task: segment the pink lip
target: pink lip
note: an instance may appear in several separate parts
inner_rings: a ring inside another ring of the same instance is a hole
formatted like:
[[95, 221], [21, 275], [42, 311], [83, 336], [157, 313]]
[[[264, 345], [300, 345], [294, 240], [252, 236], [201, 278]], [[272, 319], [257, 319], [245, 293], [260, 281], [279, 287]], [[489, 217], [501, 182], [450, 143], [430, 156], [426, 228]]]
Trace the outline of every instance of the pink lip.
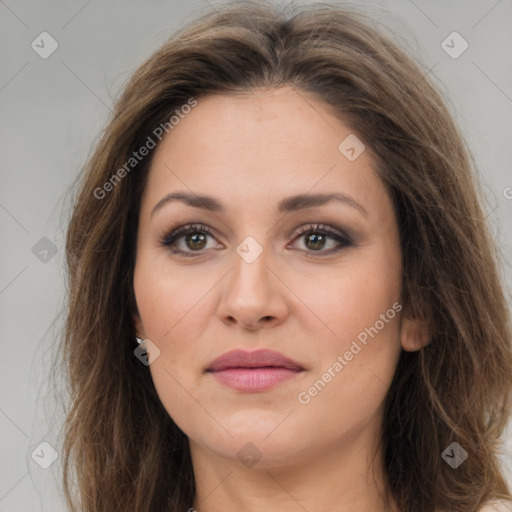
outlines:
[[262, 391], [271, 388], [279, 383], [292, 378], [304, 370], [302, 366], [278, 352], [264, 349], [251, 352], [236, 350], [230, 351], [215, 359], [206, 370], [224, 385], [242, 391]]

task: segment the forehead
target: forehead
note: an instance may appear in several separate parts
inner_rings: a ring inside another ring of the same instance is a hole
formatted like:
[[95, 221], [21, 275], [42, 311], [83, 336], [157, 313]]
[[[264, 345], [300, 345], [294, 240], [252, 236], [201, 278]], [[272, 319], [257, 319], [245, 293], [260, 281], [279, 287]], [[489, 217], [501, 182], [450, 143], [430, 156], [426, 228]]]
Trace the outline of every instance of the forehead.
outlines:
[[297, 194], [339, 192], [357, 196], [361, 203], [370, 202], [378, 205], [379, 195], [385, 194], [384, 188], [374, 170], [374, 160], [368, 145], [356, 159], [351, 162], [340, 149], [344, 149], [343, 141], [357, 141], [349, 126], [333, 115], [327, 106], [289, 86], [277, 89], [258, 90], [240, 95], [213, 95], [198, 99], [195, 107], [179, 121], [165, 137], [156, 149], [149, 174], [143, 201], [145, 207], [154, 206], [166, 193], [187, 189], [192, 193], [214, 195], [225, 199], [227, 203], [238, 201], [240, 209], [253, 204], [263, 208], [279, 201], [282, 197]]

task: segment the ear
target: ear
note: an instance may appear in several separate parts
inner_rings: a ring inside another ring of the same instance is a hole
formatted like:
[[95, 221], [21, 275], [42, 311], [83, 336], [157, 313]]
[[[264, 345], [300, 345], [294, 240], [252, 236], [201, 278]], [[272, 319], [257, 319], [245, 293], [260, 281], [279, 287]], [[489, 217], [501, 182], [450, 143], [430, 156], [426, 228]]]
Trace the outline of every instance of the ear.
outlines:
[[431, 342], [428, 324], [422, 320], [412, 318], [408, 316], [402, 316], [400, 328], [400, 339], [403, 350], [411, 352], [420, 350]]
[[133, 319], [134, 323], [136, 336], [142, 339], [146, 339], [145, 331], [139, 314], [138, 313], [134, 313], [133, 315]]

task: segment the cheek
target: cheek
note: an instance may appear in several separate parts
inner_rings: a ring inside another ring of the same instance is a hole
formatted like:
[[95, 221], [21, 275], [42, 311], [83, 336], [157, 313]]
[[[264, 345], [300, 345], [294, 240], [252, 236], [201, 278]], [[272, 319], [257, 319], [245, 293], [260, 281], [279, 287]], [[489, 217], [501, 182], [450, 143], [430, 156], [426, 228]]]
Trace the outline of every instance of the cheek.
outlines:
[[197, 385], [196, 381], [204, 363], [198, 344], [206, 321], [212, 316], [211, 306], [208, 300], [208, 292], [214, 285], [216, 281], [213, 276], [193, 275], [191, 268], [186, 272], [169, 272], [170, 265], [166, 262], [146, 261], [142, 258], [138, 262], [134, 274], [134, 284], [137, 304], [144, 328], [146, 337], [156, 344], [160, 351], [159, 355], [149, 367], [156, 391], [163, 405], [180, 428], [183, 428], [182, 419], [190, 415], [198, 419], [202, 411], [192, 405]]
[[138, 307], [146, 332], [147, 337], [162, 345], [163, 350], [175, 340], [182, 338], [183, 330], [187, 333], [186, 337], [190, 340], [194, 339], [194, 328], [199, 326], [201, 315], [207, 300], [207, 293], [215, 285], [215, 279], [210, 274], [203, 272], [199, 274], [190, 269], [179, 271], [163, 258], [152, 261], [141, 260], [135, 270], [134, 277], [134, 284]]
[[149, 337], [160, 349], [159, 357], [148, 367], [157, 393], [163, 406], [178, 427], [187, 433], [197, 425], [205, 421], [204, 412], [194, 397], [197, 395], [197, 377], [202, 369], [201, 350], [199, 346], [201, 324], [197, 319], [206, 313], [201, 311], [203, 305], [196, 300], [178, 293], [175, 283], [171, 284], [159, 280], [155, 282], [147, 296], [147, 308], [140, 311]]
[[[312, 320], [310, 331], [315, 330], [315, 337], [322, 339], [321, 349], [325, 352], [342, 349], [347, 343], [372, 326], [400, 299], [401, 285], [400, 261], [390, 253], [369, 248], [349, 256], [338, 266], [319, 272], [309, 271], [309, 277], [302, 277], [293, 284], [294, 292], [303, 299], [304, 314]], [[392, 319], [397, 311], [392, 310], [388, 319]]]
[[[318, 365], [308, 384], [302, 391], [306, 393], [302, 405], [306, 400], [318, 418], [323, 417], [327, 411], [339, 419], [333, 423], [339, 425], [349, 416], [355, 419], [368, 419], [383, 400], [392, 380], [401, 350], [400, 339], [400, 312], [402, 307], [399, 302], [401, 289], [399, 259], [386, 254], [370, 255], [370, 251], [353, 262], [348, 261], [342, 270], [338, 270], [328, 279], [322, 278], [323, 286], [316, 288], [314, 293], [308, 288], [308, 304], [314, 312], [318, 311], [324, 327], [315, 333], [315, 349]], [[301, 293], [306, 293], [306, 287]]]
[[326, 437], [355, 434], [367, 426], [381, 409], [395, 372], [401, 349], [399, 338], [399, 312], [392, 308], [383, 310], [387, 323], [383, 320], [373, 320], [365, 326], [359, 320], [352, 322], [348, 316], [341, 316], [337, 325], [341, 334], [336, 341], [320, 347], [322, 362], [321, 369], [313, 375], [301, 390], [301, 394], [296, 397], [299, 410], [303, 408], [307, 410], [307, 415], [323, 432]]

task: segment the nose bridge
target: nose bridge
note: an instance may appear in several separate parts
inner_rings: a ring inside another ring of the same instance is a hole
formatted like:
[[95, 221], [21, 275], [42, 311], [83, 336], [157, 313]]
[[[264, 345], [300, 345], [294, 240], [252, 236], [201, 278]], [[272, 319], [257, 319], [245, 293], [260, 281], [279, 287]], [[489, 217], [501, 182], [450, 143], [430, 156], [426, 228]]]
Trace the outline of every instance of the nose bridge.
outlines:
[[269, 259], [269, 249], [262, 246], [251, 237], [248, 237], [236, 247], [234, 258], [234, 271], [230, 281], [230, 292], [240, 305], [247, 304], [256, 304], [257, 302], [267, 300], [270, 291], [269, 288], [272, 284], [269, 278], [270, 271], [268, 267]]
[[286, 309], [279, 285], [279, 281], [273, 274], [271, 267], [272, 254], [270, 249], [261, 245], [253, 237], [246, 237], [235, 249], [233, 256], [233, 271], [226, 283], [224, 291], [219, 308], [219, 313], [224, 319], [229, 318], [231, 322], [236, 321], [246, 326], [255, 328], [258, 322], [281, 317]]

